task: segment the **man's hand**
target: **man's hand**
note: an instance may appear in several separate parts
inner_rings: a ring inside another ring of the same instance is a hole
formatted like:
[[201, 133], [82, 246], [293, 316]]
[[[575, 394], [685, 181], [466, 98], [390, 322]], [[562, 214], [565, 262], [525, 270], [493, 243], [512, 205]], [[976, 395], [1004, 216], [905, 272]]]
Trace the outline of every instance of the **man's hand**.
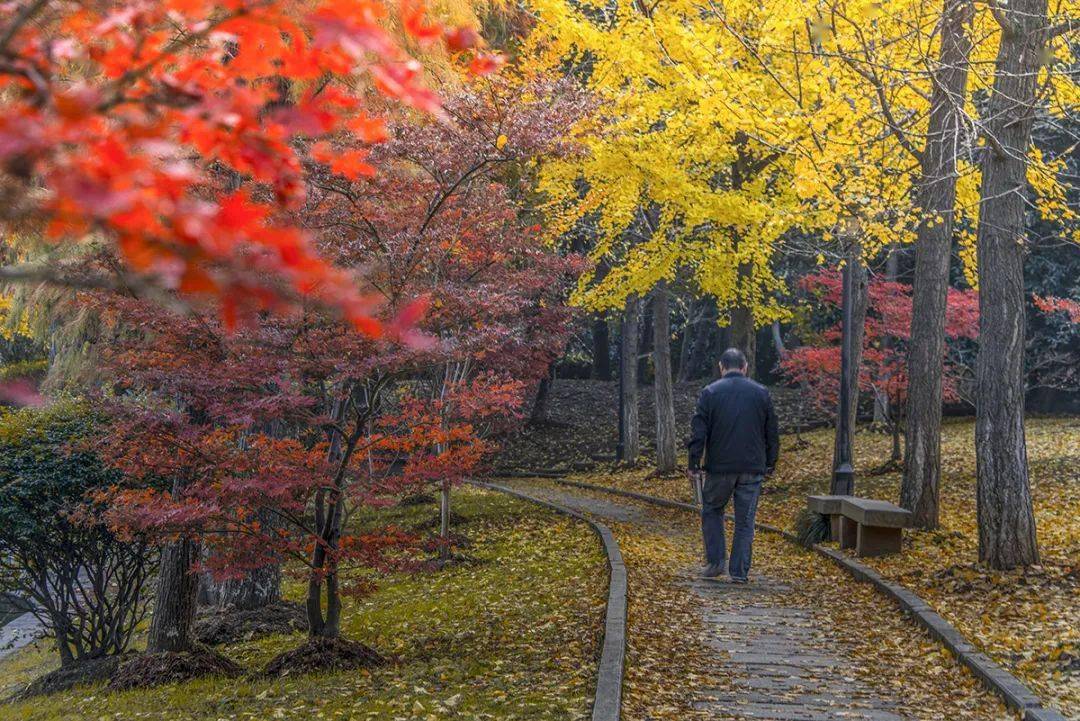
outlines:
[[703, 474], [702, 470], [698, 469], [687, 468], [687, 479], [692, 483], [698, 481]]

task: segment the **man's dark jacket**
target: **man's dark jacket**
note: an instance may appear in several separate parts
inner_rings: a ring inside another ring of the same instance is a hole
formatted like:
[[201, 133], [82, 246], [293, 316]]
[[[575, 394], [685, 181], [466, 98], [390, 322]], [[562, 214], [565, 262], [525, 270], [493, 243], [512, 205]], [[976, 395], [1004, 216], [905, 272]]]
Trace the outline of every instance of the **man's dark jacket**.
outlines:
[[[772, 471], [777, 461], [779, 450], [778, 425], [769, 393], [764, 387], [737, 372], [729, 372], [722, 378], [704, 388], [699, 397], [691, 425], [691, 435], [688, 445], [690, 470], [698, 470], [702, 468], [711, 473], [722, 474], [748, 473], [764, 474]], [[702, 465], [703, 452], [706, 460]]]

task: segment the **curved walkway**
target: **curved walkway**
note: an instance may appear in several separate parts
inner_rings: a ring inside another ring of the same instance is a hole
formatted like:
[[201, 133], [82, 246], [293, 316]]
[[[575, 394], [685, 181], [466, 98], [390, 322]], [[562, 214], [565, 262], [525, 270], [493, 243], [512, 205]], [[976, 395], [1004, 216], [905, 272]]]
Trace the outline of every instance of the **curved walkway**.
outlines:
[[[710, 688], [707, 683], [691, 689], [686, 700], [688, 717], [724, 720], [749, 719], [768, 721], [911, 721], [928, 715], [912, 711], [911, 700], [902, 688], [884, 689], [851, 672], [854, 664], [866, 663], [855, 658], [848, 639], [837, 633], [821, 608], [806, 604], [800, 578], [755, 574], [751, 584], [735, 585], [698, 579], [695, 566], [688, 566], [673, 580], [693, 596], [713, 670], [724, 679], [723, 688]], [[594, 517], [618, 523], [616, 535], [634, 530], [673, 537], [681, 544], [698, 542], [685, 528], [674, 527], [669, 516], [631, 501], [619, 502], [539, 481], [518, 480], [510, 484], [515, 488]], [[637, 592], [633, 570], [628, 581], [631, 597]], [[990, 718], [982, 714], [967, 718]]]

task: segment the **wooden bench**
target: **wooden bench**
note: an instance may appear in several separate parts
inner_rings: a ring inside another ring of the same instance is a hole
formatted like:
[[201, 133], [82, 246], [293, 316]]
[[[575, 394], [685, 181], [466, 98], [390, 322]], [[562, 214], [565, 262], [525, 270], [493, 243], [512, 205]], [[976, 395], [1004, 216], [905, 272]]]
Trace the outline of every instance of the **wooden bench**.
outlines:
[[830, 540], [837, 541], [841, 538], [842, 501], [846, 496], [832, 495], [808, 495], [807, 500], [807, 507], [812, 511], [829, 518], [830, 522]]
[[886, 501], [853, 497], [844, 497], [841, 502], [840, 548], [855, 548], [858, 556], [877, 556], [900, 552], [902, 547], [902, 529], [911, 526], [912, 512]]

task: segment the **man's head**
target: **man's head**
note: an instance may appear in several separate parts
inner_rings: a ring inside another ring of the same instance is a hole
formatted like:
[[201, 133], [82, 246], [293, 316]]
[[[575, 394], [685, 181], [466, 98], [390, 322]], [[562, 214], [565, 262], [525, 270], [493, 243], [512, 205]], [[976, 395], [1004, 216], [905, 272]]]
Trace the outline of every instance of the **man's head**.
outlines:
[[748, 369], [748, 363], [745, 354], [740, 350], [736, 348], [729, 348], [722, 353], [720, 360], [720, 365], [722, 376], [732, 372], [746, 373]]

